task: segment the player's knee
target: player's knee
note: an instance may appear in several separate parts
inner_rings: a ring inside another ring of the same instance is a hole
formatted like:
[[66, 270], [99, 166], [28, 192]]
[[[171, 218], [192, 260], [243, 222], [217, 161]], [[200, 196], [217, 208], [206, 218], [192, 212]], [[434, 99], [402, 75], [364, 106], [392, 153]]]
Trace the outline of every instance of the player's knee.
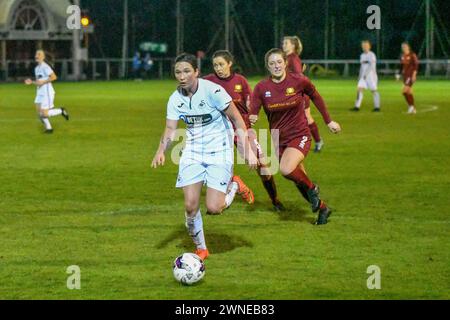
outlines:
[[217, 203], [207, 203], [207, 210], [209, 214], [216, 215], [220, 214], [223, 210], [224, 206]]
[[191, 199], [185, 201], [185, 209], [188, 216], [192, 216], [196, 214], [197, 213], [199, 208], [199, 204], [198, 201]]
[[291, 174], [291, 173], [296, 169], [289, 166], [285, 166], [281, 165], [280, 168], [280, 173], [285, 177]]

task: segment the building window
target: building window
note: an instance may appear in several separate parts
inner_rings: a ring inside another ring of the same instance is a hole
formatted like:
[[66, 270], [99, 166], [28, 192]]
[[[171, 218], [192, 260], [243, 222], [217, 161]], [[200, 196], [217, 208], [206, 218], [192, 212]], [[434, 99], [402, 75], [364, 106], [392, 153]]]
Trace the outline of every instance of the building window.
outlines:
[[47, 30], [46, 16], [44, 8], [35, 0], [24, 0], [17, 6], [11, 20], [12, 21], [10, 30], [31, 31], [43, 31]]

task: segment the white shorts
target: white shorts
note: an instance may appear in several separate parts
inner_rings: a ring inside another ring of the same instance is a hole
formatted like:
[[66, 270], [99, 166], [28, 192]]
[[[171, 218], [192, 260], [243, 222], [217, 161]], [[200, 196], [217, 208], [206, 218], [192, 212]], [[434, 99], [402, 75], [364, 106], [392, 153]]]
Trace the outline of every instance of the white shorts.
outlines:
[[372, 91], [376, 91], [377, 90], [378, 78], [375, 74], [375, 76], [368, 75], [365, 80], [362, 77], [358, 82], [358, 88], [368, 89]]
[[222, 154], [222, 152], [214, 155], [210, 155], [206, 157], [199, 157], [185, 156], [184, 153], [179, 165], [179, 171], [176, 186], [177, 188], [181, 188], [198, 183], [203, 181], [207, 187], [212, 188], [226, 194], [228, 187], [233, 175], [233, 150], [226, 152], [231, 154], [231, 156]]
[[47, 94], [38, 94], [34, 102], [35, 104], [39, 104], [41, 109], [43, 109], [47, 110], [53, 108], [54, 106], [55, 93], [53, 92], [52, 94], [51, 92]]

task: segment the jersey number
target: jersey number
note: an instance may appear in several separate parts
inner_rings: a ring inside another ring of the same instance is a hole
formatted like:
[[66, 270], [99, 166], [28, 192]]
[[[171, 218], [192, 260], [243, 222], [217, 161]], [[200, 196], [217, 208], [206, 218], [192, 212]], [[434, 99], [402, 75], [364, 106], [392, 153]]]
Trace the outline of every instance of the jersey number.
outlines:
[[301, 141], [299, 145], [300, 148], [304, 149], [305, 145], [308, 140], [308, 137], [307, 136], [303, 136]]

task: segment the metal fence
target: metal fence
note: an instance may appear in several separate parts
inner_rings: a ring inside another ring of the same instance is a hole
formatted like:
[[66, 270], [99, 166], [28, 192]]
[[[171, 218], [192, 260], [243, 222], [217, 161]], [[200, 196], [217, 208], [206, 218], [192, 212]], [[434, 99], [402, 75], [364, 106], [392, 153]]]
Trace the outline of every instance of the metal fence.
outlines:
[[[122, 72], [122, 59], [116, 58], [101, 58], [99, 59], [91, 59], [87, 62], [81, 62], [83, 73], [82, 80], [110, 80], [123, 79]], [[125, 78], [131, 79], [135, 77], [149, 79], [162, 79], [169, 76], [172, 70], [173, 58], [155, 58], [153, 66], [148, 71], [142, 70], [137, 74], [132, 70], [132, 59], [126, 60], [126, 67]], [[5, 64], [0, 70], [0, 79], [7, 81], [17, 81], [27, 77], [33, 76], [35, 64], [35, 60], [7, 60]], [[51, 63], [60, 80], [71, 80], [72, 68], [72, 59], [58, 59]]]
[[[356, 77], [359, 72], [360, 64], [359, 60], [318, 60], [312, 59], [303, 61], [307, 66], [306, 72], [309, 76], [318, 77]], [[82, 62], [83, 68], [83, 76], [82, 80], [114, 80], [123, 79], [121, 70], [122, 66], [122, 60], [117, 58], [103, 58], [101, 59], [91, 59], [87, 62]], [[125, 78], [130, 79], [136, 78], [153, 79], [161, 79], [172, 76], [173, 62], [173, 58], [154, 58], [152, 68], [146, 72], [141, 71], [138, 75], [134, 73], [132, 67], [132, 59], [127, 60], [126, 67]], [[34, 60], [7, 60], [5, 64], [0, 68], [0, 78], [4, 81], [19, 81], [27, 77], [33, 76]], [[450, 60], [445, 60], [424, 60], [420, 61], [419, 75], [426, 78], [438, 77], [450, 79]], [[61, 59], [54, 62], [53, 68], [61, 80], [70, 80], [70, 76], [72, 72], [72, 60], [68, 59]], [[379, 60], [377, 64], [378, 72], [379, 76], [387, 76], [395, 74], [400, 69], [399, 60]], [[204, 74], [212, 71], [210, 58], [202, 61]], [[247, 74], [253, 74], [250, 72], [244, 72]]]

